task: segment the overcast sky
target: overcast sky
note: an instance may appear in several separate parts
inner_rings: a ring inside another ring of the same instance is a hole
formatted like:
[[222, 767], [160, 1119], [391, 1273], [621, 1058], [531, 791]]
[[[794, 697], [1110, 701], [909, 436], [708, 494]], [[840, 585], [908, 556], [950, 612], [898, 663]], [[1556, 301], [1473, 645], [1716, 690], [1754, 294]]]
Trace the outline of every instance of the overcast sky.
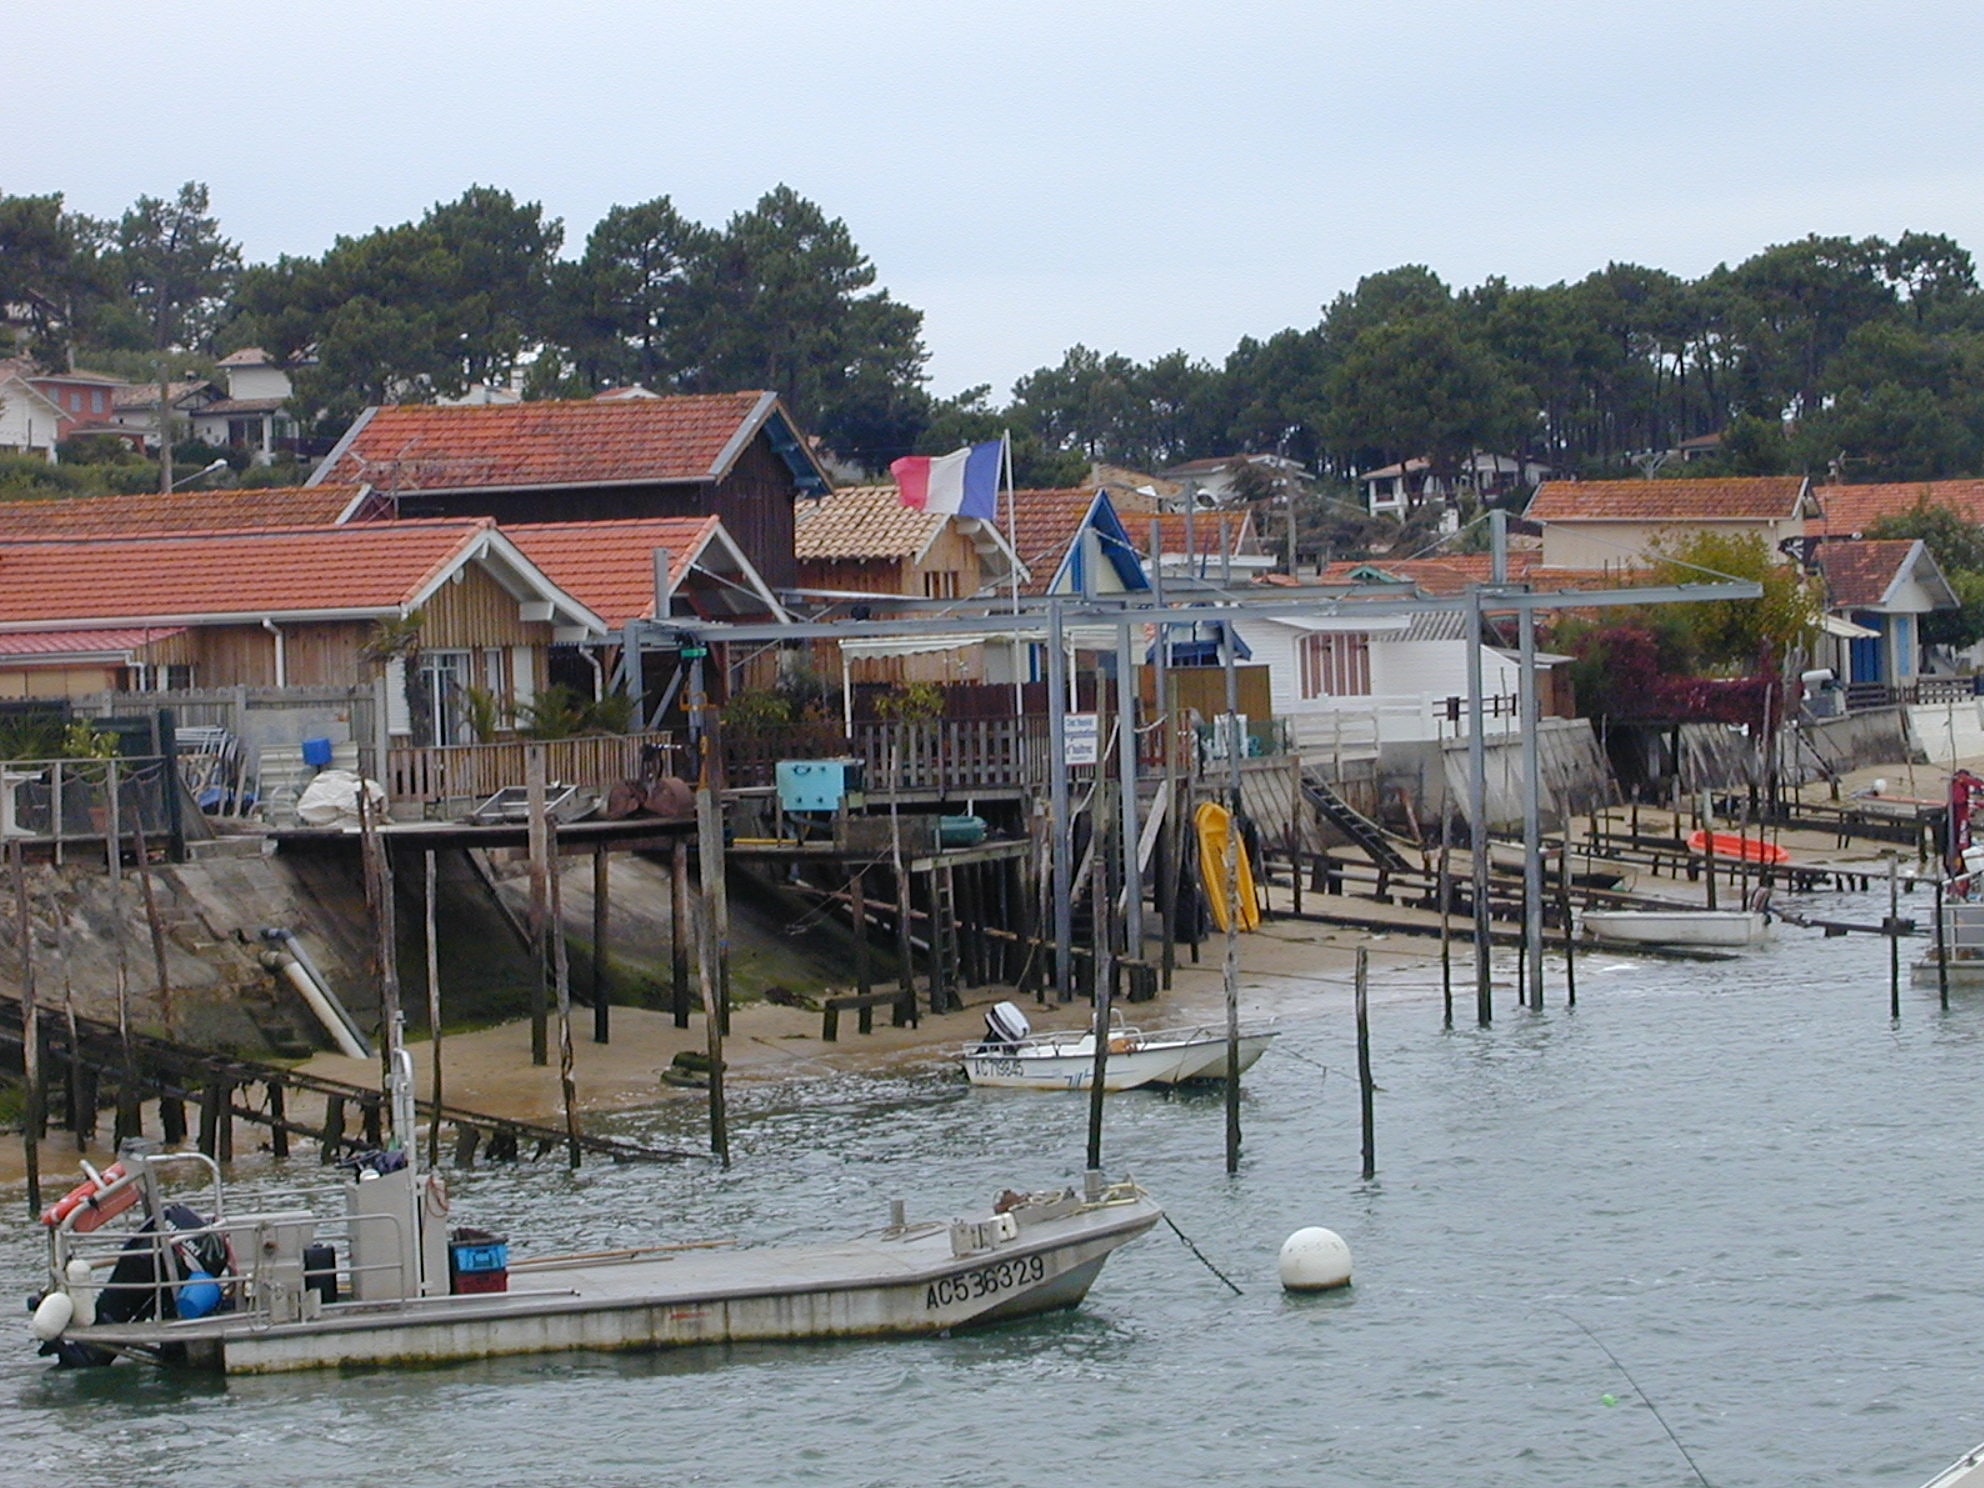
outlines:
[[474, 183], [496, 184], [564, 219], [570, 253], [605, 209], [662, 195], [714, 226], [782, 180], [846, 221], [888, 289], [925, 312], [934, 391], [1010, 382], [1078, 342], [1144, 359], [1175, 348], [1219, 360], [1239, 338], [1313, 323], [1322, 304], [1367, 272], [1422, 261], [1459, 286], [1493, 275], [1542, 284], [1625, 259], [1693, 275], [1806, 232], [1893, 236], [1906, 229], [1946, 232], [1984, 253], [1984, 8], [1969, 0], [1658, 0], [1309, 0], [834, 3], [830, 1], [330, 0], [314, 3], [100, 1], [10, 6], [8, 111], [15, 120], [0, 192], [64, 191], [73, 209], [113, 217], [137, 196], [205, 180], [225, 229], [252, 259], [321, 251], [335, 235], [405, 220]]

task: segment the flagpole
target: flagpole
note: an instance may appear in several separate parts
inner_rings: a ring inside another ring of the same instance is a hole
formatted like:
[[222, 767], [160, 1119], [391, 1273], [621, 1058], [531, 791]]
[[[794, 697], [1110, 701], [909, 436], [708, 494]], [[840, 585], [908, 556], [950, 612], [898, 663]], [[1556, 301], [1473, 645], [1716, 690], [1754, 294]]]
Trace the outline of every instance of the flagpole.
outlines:
[[1015, 619], [1015, 634], [1011, 644], [1011, 667], [1013, 679], [1016, 730], [1020, 727], [1025, 716], [1022, 667], [1023, 646], [1017, 632], [1018, 620], [1021, 611], [1019, 561], [1016, 533], [1016, 505], [1009, 428], [1001, 434], [1002, 468], [1006, 491], [1006, 503], [1009, 546], [1009, 568], [1012, 608]]

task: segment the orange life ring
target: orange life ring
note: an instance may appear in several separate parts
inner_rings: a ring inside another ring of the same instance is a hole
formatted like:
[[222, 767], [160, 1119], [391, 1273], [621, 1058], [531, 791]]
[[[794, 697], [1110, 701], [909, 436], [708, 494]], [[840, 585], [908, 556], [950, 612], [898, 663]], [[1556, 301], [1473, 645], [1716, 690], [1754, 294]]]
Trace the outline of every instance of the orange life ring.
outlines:
[[86, 1180], [42, 1212], [40, 1222], [50, 1228], [57, 1226], [79, 1209], [86, 1209], [70, 1228], [74, 1233], [88, 1233], [130, 1207], [138, 1198], [138, 1187], [135, 1183], [127, 1185], [100, 1202], [96, 1197], [128, 1175], [122, 1162], [116, 1162], [99, 1173], [85, 1165]]

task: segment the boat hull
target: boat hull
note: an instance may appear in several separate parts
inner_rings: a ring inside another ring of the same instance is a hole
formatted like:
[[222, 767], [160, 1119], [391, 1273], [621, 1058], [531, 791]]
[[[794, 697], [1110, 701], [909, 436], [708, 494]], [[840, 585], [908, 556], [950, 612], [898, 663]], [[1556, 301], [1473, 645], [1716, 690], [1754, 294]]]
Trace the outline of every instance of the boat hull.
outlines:
[[1734, 949], [1757, 944], [1768, 938], [1770, 931], [1767, 917], [1762, 912], [1694, 910], [1590, 910], [1582, 916], [1586, 937], [1616, 944], [1690, 948]]
[[393, 1366], [574, 1350], [645, 1351], [702, 1344], [927, 1335], [1073, 1307], [1081, 1301], [1110, 1253], [1151, 1229], [1163, 1212], [1139, 1190], [1124, 1185], [1114, 1196], [957, 1255], [951, 1225], [926, 1224], [808, 1249], [683, 1252], [617, 1261], [511, 1266], [507, 1292], [332, 1305], [315, 1319], [282, 1324], [237, 1315], [137, 1327], [71, 1327], [67, 1339], [117, 1351], [165, 1349], [193, 1365], [235, 1374], [276, 1373], [316, 1368]]
[[[1209, 1026], [1144, 1033], [1130, 1030], [1115, 1036], [1106, 1065], [1103, 1086], [1106, 1091], [1127, 1090], [1150, 1084], [1167, 1085], [1225, 1078], [1227, 1059], [1226, 1030]], [[963, 1068], [971, 1083], [990, 1087], [1080, 1091], [1093, 1088], [1094, 1043], [1086, 1033], [1076, 1036], [1043, 1035], [1004, 1049], [971, 1046], [962, 1053]], [[1240, 1068], [1243, 1072], [1257, 1062], [1277, 1033], [1275, 1029], [1257, 1027], [1240, 1030]]]

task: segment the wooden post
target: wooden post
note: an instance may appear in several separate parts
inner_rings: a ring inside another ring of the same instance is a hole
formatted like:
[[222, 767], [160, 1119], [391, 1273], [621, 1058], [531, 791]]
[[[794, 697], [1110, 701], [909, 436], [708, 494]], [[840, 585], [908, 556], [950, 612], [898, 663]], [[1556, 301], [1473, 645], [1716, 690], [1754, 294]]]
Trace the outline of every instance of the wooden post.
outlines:
[[1716, 864], [1714, 848], [1714, 825], [1712, 799], [1708, 791], [1703, 791], [1700, 798], [1700, 817], [1704, 843], [1703, 858], [1704, 875], [1706, 880], [1706, 905], [1711, 911], [1717, 908]]
[[8, 843], [15, 892], [17, 933], [19, 942], [23, 1027], [23, 1057], [27, 1107], [23, 1133], [24, 1160], [29, 1214], [37, 1215], [41, 1209], [38, 1143], [42, 1133], [41, 1124], [43, 1100], [38, 1007], [36, 1002], [32, 948], [33, 936], [22, 842], [17, 838]]
[[[373, 891], [372, 915], [375, 935], [375, 956], [381, 1004], [382, 1089], [388, 1089], [396, 1076], [394, 1062], [397, 1051], [403, 1046], [404, 1022], [397, 962], [397, 931], [394, 877], [390, 858], [369, 805], [367, 789], [361, 788], [358, 795], [362, 848], [371, 868], [370, 881]], [[410, 1151], [416, 1139], [413, 1132], [393, 1132], [393, 1138]]]
[[434, 1106], [429, 1128], [428, 1159], [430, 1169], [438, 1169], [442, 1120], [441, 1113], [443, 1102], [442, 1014], [438, 968], [437, 902], [437, 865], [434, 850], [425, 851], [424, 938], [426, 959], [427, 1009], [431, 1048], [431, 1099]]
[[1900, 1015], [1900, 965], [1898, 899], [1898, 853], [1891, 850], [1887, 855], [1889, 898], [1889, 916], [1885, 929], [1890, 946], [1891, 1019], [1898, 1022]]
[[533, 960], [533, 976], [530, 1001], [532, 1065], [543, 1066], [549, 1064], [548, 1005], [546, 978], [547, 961], [548, 865], [546, 835], [546, 768], [542, 744], [526, 745], [527, 822], [530, 899], [528, 922]]
[[607, 848], [602, 844], [595, 846], [593, 854], [593, 941], [591, 967], [591, 987], [593, 1007], [593, 1041], [600, 1044], [609, 1043], [609, 1002], [607, 968], [607, 947], [609, 927], [610, 865]]
[[1176, 966], [1177, 906], [1180, 850], [1182, 839], [1179, 802], [1176, 717], [1168, 671], [1164, 665], [1166, 644], [1161, 640], [1159, 649], [1160, 663], [1157, 675], [1164, 691], [1159, 701], [1164, 753], [1164, 816], [1160, 827], [1158, 903], [1164, 932], [1159, 956], [1162, 989], [1170, 991]]
[[854, 934], [853, 949], [857, 993], [864, 997], [872, 993], [872, 984], [867, 933], [866, 888], [866, 863], [855, 864], [850, 880], [851, 910]]
[[[323, 1124], [320, 1139], [320, 1162], [327, 1164], [336, 1161], [342, 1149], [345, 1129], [345, 1098], [333, 1095], [326, 1098]], [[183, 1112], [180, 1121], [183, 1136]], [[172, 1139], [168, 1127], [168, 1140]]]
[[672, 845], [670, 882], [671, 902], [671, 970], [673, 1022], [676, 1028], [687, 1028], [690, 1018], [689, 951], [691, 932], [686, 839], [678, 834]]
[[1223, 985], [1227, 1025], [1225, 1163], [1227, 1173], [1237, 1172], [1241, 1148], [1238, 983], [1239, 974], [1238, 933], [1239, 902], [1238, 859], [1243, 786], [1241, 758], [1245, 745], [1238, 726], [1233, 624], [1221, 623], [1221, 656], [1224, 675], [1226, 748], [1230, 770], [1229, 819], [1223, 861], [1226, 883], [1226, 927], [1223, 969]]
[[1441, 845], [1438, 864], [1437, 887], [1440, 917], [1440, 953], [1443, 1000], [1443, 1027], [1453, 1028], [1453, 995], [1451, 949], [1451, 880], [1452, 813], [1443, 808]]
[[1559, 903], [1563, 924], [1564, 946], [1566, 958], [1566, 977], [1567, 1007], [1575, 1008], [1576, 1003], [1575, 940], [1570, 891], [1571, 869], [1569, 840], [1567, 835], [1560, 866]]
[[177, 1094], [162, 1091], [158, 1100], [162, 1141], [166, 1147], [178, 1147], [183, 1145], [187, 1136], [187, 1120], [184, 1100]]
[[1942, 1011], [1949, 1011], [1949, 990], [1945, 918], [1945, 885], [1939, 873], [1934, 890], [1935, 938], [1934, 948], [1936, 957], [1940, 1000]]
[[141, 816], [133, 824], [136, 865], [154, 958], [161, 1019], [169, 1038], [174, 1033], [170, 982], [162, 923], [157, 907], [143, 822]]
[[1375, 1175], [1374, 1087], [1371, 1066], [1368, 1016], [1368, 949], [1361, 946], [1357, 950], [1355, 970], [1355, 1006], [1362, 1133], [1362, 1178], [1369, 1182]]
[[211, 1077], [202, 1089], [198, 1139], [198, 1150], [209, 1157], [221, 1161], [219, 1149], [221, 1125], [231, 1123], [231, 1118], [225, 1108], [227, 1103], [224, 1081]]
[[282, 1080], [271, 1080], [267, 1086], [270, 1117], [272, 1155], [279, 1159], [286, 1159], [290, 1154], [290, 1134], [286, 1117], [286, 1092]]
[[729, 1166], [723, 1056], [724, 1023], [718, 962], [722, 954], [714, 902], [723, 873], [722, 814], [711, 784], [708, 734], [702, 738], [702, 763], [697, 794], [699, 891], [697, 895], [698, 971], [706, 1024], [707, 1051], [709, 1058], [709, 1112], [712, 1150], [725, 1168]]
[[576, 1110], [570, 986], [567, 945], [562, 916], [562, 873], [559, 868], [555, 829], [547, 822], [547, 845], [550, 855], [549, 893], [550, 927], [556, 1001], [559, 1023], [559, 1061], [560, 1081], [568, 1143], [569, 1166], [575, 1170], [581, 1163], [582, 1145]]

